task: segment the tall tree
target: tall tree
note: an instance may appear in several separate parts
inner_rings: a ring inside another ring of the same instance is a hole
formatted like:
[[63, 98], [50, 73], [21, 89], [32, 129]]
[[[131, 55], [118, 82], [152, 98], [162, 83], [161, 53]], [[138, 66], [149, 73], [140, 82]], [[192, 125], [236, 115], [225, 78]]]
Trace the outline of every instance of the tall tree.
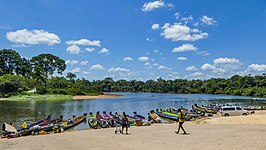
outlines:
[[77, 77], [76, 76], [74, 73], [68, 72], [66, 76], [66, 78], [68, 78], [71, 82], [72, 80], [73, 85], [75, 82], [75, 80], [73, 80]]
[[22, 60], [21, 61], [21, 56], [16, 51], [9, 49], [2, 49], [4, 50], [0, 50], [0, 75], [9, 74], [14, 74], [17, 70], [19, 67], [19, 65]]
[[65, 61], [56, 56], [55, 56], [51, 54], [40, 54], [40, 55], [33, 57], [30, 61], [31, 64], [33, 68], [33, 72], [36, 76], [36, 78], [43, 78], [44, 80], [45, 86], [46, 88], [46, 82], [49, 77], [49, 76], [53, 75], [53, 74], [56, 70], [58, 74], [62, 74], [62, 73], [66, 68]]

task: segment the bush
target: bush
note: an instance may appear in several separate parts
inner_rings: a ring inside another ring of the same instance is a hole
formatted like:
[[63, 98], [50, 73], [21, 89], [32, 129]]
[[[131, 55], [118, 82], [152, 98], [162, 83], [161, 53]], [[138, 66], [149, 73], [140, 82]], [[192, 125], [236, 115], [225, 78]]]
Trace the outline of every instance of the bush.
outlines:
[[46, 87], [40, 86], [36, 88], [37, 93], [40, 94], [45, 94], [49, 91], [45, 88]]
[[49, 89], [49, 93], [54, 94], [62, 94], [67, 95], [67, 91], [64, 89]]

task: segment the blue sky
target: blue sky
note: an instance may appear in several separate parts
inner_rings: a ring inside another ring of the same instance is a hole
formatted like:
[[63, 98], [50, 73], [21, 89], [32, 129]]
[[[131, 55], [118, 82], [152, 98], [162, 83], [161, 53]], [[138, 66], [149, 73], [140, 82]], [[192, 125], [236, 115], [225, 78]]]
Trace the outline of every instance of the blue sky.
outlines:
[[243, 75], [259, 75], [266, 72], [266, 1], [262, 0], [223, 1], [207, 0], [137, 0], [118, 0], [114, 1], [92, 0], [27, 0], [23, 1], [19, 0], [1, 0], [0, 5], [0, 49], [8, 48], [16, 50], [24, 57], [29, 58], [44, 53], [51, 53], [67, 61], [67, 68], [65, 72], [72, 72], [89, 80], [100, 79], [111, 77], [115, 79], [140, 80], [156, 79], [160, 77], [167, 79], [204, 79], [221, 77], [226, 78], [236, 74]]

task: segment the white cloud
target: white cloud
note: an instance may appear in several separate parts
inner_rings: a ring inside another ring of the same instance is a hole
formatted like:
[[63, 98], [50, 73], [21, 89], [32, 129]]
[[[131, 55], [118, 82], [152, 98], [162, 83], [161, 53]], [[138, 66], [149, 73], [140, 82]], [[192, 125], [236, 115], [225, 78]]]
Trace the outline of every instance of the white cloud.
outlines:
[[66, 41], [66, 44], [69, 45], [76, 45], [91, 46], [95, 46], [100, 47], [101, 45], [100, 46], [100, 41], [99, 40], [95, 40], [91, 41], [87, 39], [82, 39], [78, 40], [74, 40]]
[[190, 71], [194, 71], [199, 70], [194, 66], [190, 66], [188, 67], [184, 70]]
[[66, 60], [65, 63], [66, 65], [71, 64], [69, 65], [74, 65], [78, 63], [80, 61], [74, 60]]
[[134, 59], [130, 57], [125, 57], [124, 56], [123, 61], [132, 61]]
[[153, 66], [158, 66], [159, 64], [158, 63], [154, 63]]
[[143, 8], [142, 6], [142, 11], [149, 12], [147, 11], [151, 11], [155, 9], [165, 7], [165, 5], [164, 1], [160, 0], [156, 0], [158, 1], [144, 3]]
[[213, 25], [217, 22], [211, 17], [205, 16], [201, 16], [203, 17], [200, 19], [202, 23], [209, 25]]
[[181, 52], [196, 51], [197, 49], [198, 48], [193, 46], [195, 45], [191, 44], [184, 44], [181, 46], [177, 47], [172, 50], [172, 52]]
[[75, 73], [79, 73], [80, 72], [80, 68], [78, 67], [76, 68], [75, 68], [69, 72]]
[[72, 45], [67, 47], [67, 52], [69, 52], [71, 54], [79, 54], [80, 52], [80, 48], [79, 47], [75, 45]]
[[95, 51], [95, 48], [91, 48], [87, 47], [89, 48], [85, 48], [86, 51], [91, 52]]
[[91, 66], [90, 70], [104, 70], [105, 69], [102, 65], [98, 64], [93, 65]]
[[211, 54], [209, 52], [205, 51], [202, 51], [195, 53], [203, 56], [209, 56]]
[[177, 60], [184, 61], [188, 60], [187, 59], [187, 57], [177, 57]]
[[88, 65], [89, 63], [87, 60], [85, 61], [81, 61], [80, 64], [83, 65]]
[[203, 65], [202, 64], [201, 69], [207, 71], [211, 71], [216, 69], [216, 67], [210, 64], [207, 63]]
[[147, 66], [151, 65], [150, 62], [147, 62], [143, 65]]
[[86, 75], [90, 74], [90, 72], [84, 71], [81, 72]]
[[179, 13], [175, 13], [174, 15], [176, 19], [179, 19], [181, 16], [181, 14]]
[[106, 48], [103, 48], [97, 53], [104, 54], [106, 54], [110, 51]]
[[192, 21], [193, 21], [193, 19], [192, 15], [191, 15], [187, 17], [183, 17], [179, 20], [185, 23], [186, 24]]
[[141, 56], [143, 57], [139, 57], [139, 60], [142, 61], [148, 61], [149, 59], [149, 57]]
[[157, 50], [154, 50], [155, 53], [159, 53], [159, 50], [155, 49]]
[[162, 65], [158, 66], [159, 71], [160, 70], [165, 69], [167, 69], [167, 67]]
[[153, 24], [151, 28], [153, 30], [159, 29], [159, 27], [160, 29], [159, 24]]
[[252, 64], [250, 65], [249, 65], [247, 70], [251, 72], [265, 72], [266, 70], [266, 64]]
[[182, 25], [178, 23], [173, 24], [175, 25], [169, 25], [171, 24], [167, 23], [163, 26], [163, 32], [160, 34], [163, 36], [167, 39], [171, 39], [173, 41], [194, 41], [206, 38], [208, 37], [208, 33], [200, 31], [201, 30], [196, 29], [192, 29], [189, 27], [185, 25]]
[[9, 41], [18, 45], [32, 45], [45, 44], [49, 46], [56, 45], [54, 44], [59, 44], [61, 40], [60, 39], [56, 34], [47, 32], [48, 31], [42, 30], [33, 30], [21, 29], [23, 30], [18, 30], [14, 32], [7, 32], [6, 37]]
[[196, 72], [190, 75], [192, 77], [199, 77], [204, 75], [204, 74], [200, 72]]
[[111, 68], [107, 71], [110, 72], [129, 72], [130, 70], [129, 69], [117, 67], [118, 68]]
[[224, 64], [238, 64], [241, 62], [237, 59], [233, 58], [229, 58], [225, 57], [226, 58], [218, 58], [213, 61], [215, 65]]
[[146, 41], [153, 42], [154, 40], [149, 38], [148, 36], [146, 39]]

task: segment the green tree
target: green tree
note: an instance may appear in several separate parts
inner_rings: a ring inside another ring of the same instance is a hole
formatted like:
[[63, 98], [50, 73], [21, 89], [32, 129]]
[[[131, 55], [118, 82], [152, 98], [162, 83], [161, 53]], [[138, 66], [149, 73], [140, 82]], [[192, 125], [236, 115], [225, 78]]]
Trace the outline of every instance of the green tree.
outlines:
[[73, 85], [75, 82], [75, 80], [74, 80], [76, 77], [76, 75], [70, 72], [68, 72], [66, 76], [66, 78], [68, 78], [71, 82], [72, 80]]
[[16, 73], [18, 68], [19, 68], [19, 64], [20, 64], [22, 60], [21, 61], [21, 56], [16, 51], [9, 49], [2, 49], [4, 50], [0, 50], [0, 75], [8, 74], [12, 74]]
[[65, 61], [56, 56], [55, 56], [51, 54], [40, 54], [40, 55], [33, 57], [30, 61], [31, 64], [33, 68], [34, 77], [38, 79], [42, 79], [44, 82], [46, 88], [46, 82], [49, 76], [53, 75], [53, 74], [56, 70], [58, 74], [62, 74], [62, 73], [66, 68]]

